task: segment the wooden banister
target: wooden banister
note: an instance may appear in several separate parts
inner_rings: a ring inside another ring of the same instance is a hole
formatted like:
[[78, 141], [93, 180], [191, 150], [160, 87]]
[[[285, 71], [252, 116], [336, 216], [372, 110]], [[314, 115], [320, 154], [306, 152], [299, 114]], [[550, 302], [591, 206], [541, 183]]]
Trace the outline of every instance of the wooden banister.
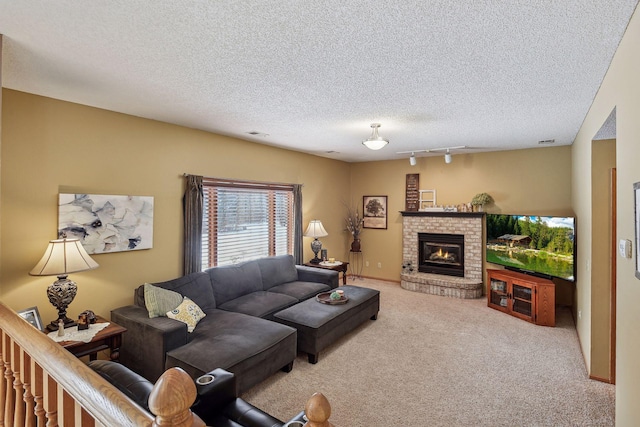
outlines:
[[[31, 325], [0, 301], [0, 421], [0, 427], [55, 427], [60, 426], [107, 427], [204, 427], [205, 423], [189, 410], [198, 395], [193, 380], [180, 368], [169, 369], [157, 381], [149, 398], [149, 407], [156, 417], [139, 406], [61, 346]], [[332, 412], [329, 403], [322, 393], [316, 393], [310, 398], [305, 407], [309, 427], [334, 427], [328, 420]]]
[[94, 426], [152, 426], [153, 417], [63, 348], [27, 322], [5, 305], [0, 302], [0, 319], [1, 359], [4, 379], [0, 383], [0, 404], [1, 416], [0, 425], [9, 426], [55, 426], [59, 425]]

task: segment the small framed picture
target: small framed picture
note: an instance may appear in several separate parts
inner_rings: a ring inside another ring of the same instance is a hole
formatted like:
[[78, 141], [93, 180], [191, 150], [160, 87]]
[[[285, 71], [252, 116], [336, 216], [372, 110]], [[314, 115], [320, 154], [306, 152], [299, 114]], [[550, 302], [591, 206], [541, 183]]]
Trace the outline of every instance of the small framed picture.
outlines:
[[387, 229], [387, 196], [363, 196], [363, 228], [383, 229]]
[[44, 331], [42, 322], [37, 306], [35, 306], [19, 311], [18, 310], [18, 314], [28, 322], [38, 329]]

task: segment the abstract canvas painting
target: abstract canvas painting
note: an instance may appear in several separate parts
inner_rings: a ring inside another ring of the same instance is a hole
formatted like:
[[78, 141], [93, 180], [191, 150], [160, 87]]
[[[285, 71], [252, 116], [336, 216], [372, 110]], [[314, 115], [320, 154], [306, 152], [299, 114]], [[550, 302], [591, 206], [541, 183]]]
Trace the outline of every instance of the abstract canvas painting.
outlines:
[[75, 194], [59, 193], [58, 238], [79, 238], [88, 254], [93, 254], [148, 249], [153, 247], [153, 211], [154, 201], [153, 197], [140, 196]]

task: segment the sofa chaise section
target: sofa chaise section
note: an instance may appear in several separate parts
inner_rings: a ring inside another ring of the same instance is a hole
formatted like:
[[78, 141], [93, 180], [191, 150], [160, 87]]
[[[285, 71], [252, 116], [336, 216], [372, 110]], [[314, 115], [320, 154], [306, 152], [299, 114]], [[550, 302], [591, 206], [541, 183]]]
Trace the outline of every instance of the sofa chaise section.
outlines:
[[220, 367], [232, 372], [238, 372], [242, 374], [237, 376], [237, 384], [240, 392], [245, 391], [279, 370], [290, 371], [297, 354], [297, 333], [294, 328], [282, 329], [278, 323], [247, 315], [219, 310], [215, 310], [202, 319], [190, 338], [189, 344], [173, 349], [167, 353], [165, 367], [179, 367], [185, 370], [192, 378], [196, 378], [211, 370], [212, 366]]

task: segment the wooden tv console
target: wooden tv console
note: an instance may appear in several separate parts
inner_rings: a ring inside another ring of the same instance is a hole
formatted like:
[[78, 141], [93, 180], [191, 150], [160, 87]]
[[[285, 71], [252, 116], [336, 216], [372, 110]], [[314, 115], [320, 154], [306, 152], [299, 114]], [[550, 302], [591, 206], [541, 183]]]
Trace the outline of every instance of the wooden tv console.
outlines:
[[555, 284], [550, 280], [508, 270], [487, 269], [489, 286], [487, 290], [488, 306], [516, 317], [538, 325], [549, 326], [555, 326]]

